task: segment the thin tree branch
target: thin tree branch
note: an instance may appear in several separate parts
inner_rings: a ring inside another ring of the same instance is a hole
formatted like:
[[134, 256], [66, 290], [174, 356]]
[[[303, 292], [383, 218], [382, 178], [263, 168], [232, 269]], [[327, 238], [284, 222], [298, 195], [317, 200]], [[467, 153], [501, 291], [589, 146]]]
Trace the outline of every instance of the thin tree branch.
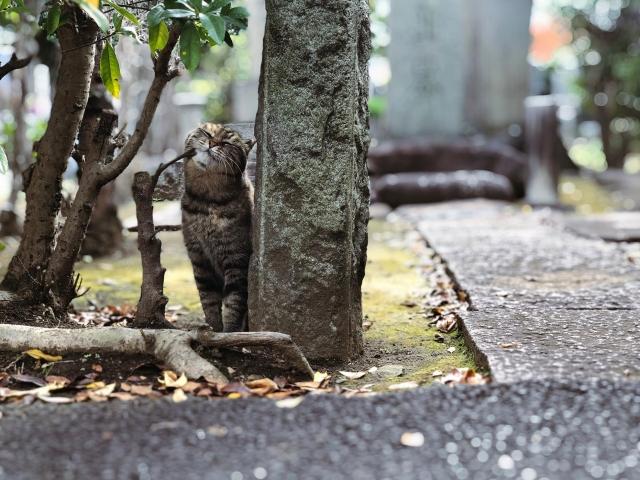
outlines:
[[12, 72], [12, 71], [26, 67], [32, 59], [31, 55], [20, 60], [14, 52], [8, 62], [0, 66], [0, 80], [5, 76]]
[[154, 62], [154, 69], [155, 75], [146, 97], [133, 134], [113, 161], [103, 167], [100, 174], [101, 180], [105, 184], [114, 179], [128, 166], [137, 153], [147, 134], [164, 88], [169, 81], [178, 74], [169, 67], [172, 52], [178, 41], [180, 34], [180, 26], [176, 24], [171, 28], [166, 46], [159, 52]]
[[190, 149], [182, 154], [166, 163], [162, 163], [157, 169], [155, 173], [152, 177], [152, 190], [155, 190], [160, 177], [163, 172], [172, 165], [176, 163], [176, 162], [185, 158], [193, 156], [195, 153], [195, 149]]

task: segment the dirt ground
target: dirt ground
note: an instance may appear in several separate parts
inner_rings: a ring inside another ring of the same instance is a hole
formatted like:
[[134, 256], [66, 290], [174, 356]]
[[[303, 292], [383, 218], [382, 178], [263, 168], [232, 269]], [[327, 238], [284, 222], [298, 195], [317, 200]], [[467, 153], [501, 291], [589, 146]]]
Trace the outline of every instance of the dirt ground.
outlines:
[[[449, 313], [460, 307], [450, 284], [443, 274], [437, 258], [420, 237], [406, 225], [392, 220], [371, 222], [367, 272], [363, 287], [365, 352], [362, 357], [343, 365], [312, 365], [316, 370], [329, 371], [333, 381], [348, 388], [364, 388], [381, 391], [394, 384], [413, 382], [422, 385], [431, 383], [453, 368], [475, 367], [460, 335], [456, 333], [441, 334], [434, 324], [439, 312]], [[74, 302], [75, 320], [94, 325], [124, 324], [131, 316], [139, 295], [140, 267], [133, 234], [127, 234], [125, 249], [109, 258], [97, 259], [83, 258], [76, 266], [90, 292]], [[162, 366], [155, 366], [151, 357], [121, 358], [111, 355], [69, 355], [61, 362], [50, 364], [38, 362], [20, 355], [0, 354], [0, 368], [10, 373], [61, 375], [71, 378], [91, 374], [93, 365], [100, 365], [100, 380], [118, 381], [143, 371], [150, 376], [159, 373]], [[180, 231], [162, 233], [163, 249], [163, 264], [167, 268], [165, 293], [170, 297], [166, 316], [179, 328], [193, 328], [202, 324], [202, 312]], [[251, 352], [255, 356], [227, 351], [222, 357], [213, 352], [203, 352], [236, 380], [281, 374], [281, 370], [262, 367], [261, 352]], [[0, 268], [5, 268], [15, 245], [10, 245], [0, 256]], [[42, 326], [54, 326], [55, 320], [36, 308], [38, 318], [42, 319]], [[19, 323], [26, 312], [14, 308], [15, 323]]]

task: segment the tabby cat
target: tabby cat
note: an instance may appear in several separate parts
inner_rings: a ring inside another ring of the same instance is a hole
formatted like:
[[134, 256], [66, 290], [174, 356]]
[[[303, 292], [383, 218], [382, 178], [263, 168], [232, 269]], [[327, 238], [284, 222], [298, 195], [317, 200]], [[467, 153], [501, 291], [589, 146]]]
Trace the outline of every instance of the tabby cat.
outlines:
[[247, 285], [248, 269], [251, 252], [251, 223], [253, 207], [253, 187], [245, 171], [248, 154], [256, 141], [244, 139], [234, 130], [218, 124], [206, 123], [189, 133], [185, 142], [185, 152], [193, 148], [196, 154], [186, 160], [184, 166], [185, 192], [182, 198], [182, 224], [184, 238], [207, 323], [216, 331], [232, 332], [247, 330]]

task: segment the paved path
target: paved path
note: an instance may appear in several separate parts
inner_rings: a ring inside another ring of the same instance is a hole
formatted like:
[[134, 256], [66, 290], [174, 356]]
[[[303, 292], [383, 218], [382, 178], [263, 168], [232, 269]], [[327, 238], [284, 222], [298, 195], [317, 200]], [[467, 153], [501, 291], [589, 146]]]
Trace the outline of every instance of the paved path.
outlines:
[[402, 209], [401, 214], [412, 220], [434, 248], [446, 260], [461, 286], [469, 293], [473, 310], [464, 315], [464, 326], [481, 359], [491, 368], [494, 381], [505, 382], [542, 378], [595, 378], [640, 379], [640, 269], [630, 261], [621, 245], [575, 235], [562, 226], [563, 216], [546, 212], [524, 213], [517, 207], [492, 202], [472, 201]]
[[[562, 229], [556, 217], [538, 213], [529, 215], [495, 203], [475, 202], [403, 210], [403, 214], [415, 221], [449, 263], [463, 287], [469, 291], [475, 309], [464, 316], [464, 324], [480, 355], [491, 365], [496, 384], [474, 387], [437, 387], [368, 398], [345, 399], [329, 395], [308, 397], [296, 409], [279, 409], [273, 401], [257, 399], [208, 401], [192, 398], [178, 405], [164, 399], [61, 406], [38, 404], [22, 408], [0, 406], [0, 480], [151, 480], [246, 480], [250, 479], [307, 480], [396, 480], [499, 479], [542, 480], [603, 479], [636, 480], [640, 479], [640, 381], [638, 358], [639, 270], [626, 259], [622, 246], [575, 236]], [[414, 448], [400, 444], [404, 432], [422, 433], [425, 444]], [[518, 342], [517, 348], [499, 348], [500, 343]]]
[[[388, 394], [371, 398], [347, 399], [332, 396], [308, 397], [296, 409], [278, 409], [272, 401], [258, 399], [209, 401], [192, 399], [178, 405], [165, 400], [65, 406], [34, 405], [27, 409], [3, 408], [4, 417], [0, 424], [0, 480], [64, 480], [68, 479], [127, 480], [246, 480], [250, 479], [305, 480], [382, 480], [511, 479], [528, 480], [639, 479], [640, 466], [640, 385], [632, 382], [562, 383], [546, 381], [476, 387], [438, 387], [401, 394]], [[399, 440], [404, 432], [422, 432], [425, 444], [417, 448], [402, 446]]]

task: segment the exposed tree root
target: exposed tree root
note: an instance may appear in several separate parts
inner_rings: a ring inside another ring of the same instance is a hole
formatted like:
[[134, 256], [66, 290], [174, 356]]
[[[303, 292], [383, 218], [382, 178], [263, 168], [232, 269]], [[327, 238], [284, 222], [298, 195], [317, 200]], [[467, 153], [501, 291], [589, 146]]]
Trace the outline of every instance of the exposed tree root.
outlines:
[[139, 329], [116, 327], [77, 329], [46, 328], [4, 324], [0, 326], [0, 350], [9, 351], [24, 351], [35, 347], [48, 353], [91, 352], [102, 352], [132, 354], [149, 354], [166, 364], [168, 368], [194, 379], [205, 376], [218, 383], [227, 383], [228, 379], [219, 369], [195, 352], [191, 345], [195, 342], [207, 347], [222, 348], [266, 347], [276, 356], [280, 356], [291, 368], [311, 377], [313, 372], [305, 357], [289, 335], [271, 332], [218, 333], [204, 329], [188, 331], [159, 329]]

